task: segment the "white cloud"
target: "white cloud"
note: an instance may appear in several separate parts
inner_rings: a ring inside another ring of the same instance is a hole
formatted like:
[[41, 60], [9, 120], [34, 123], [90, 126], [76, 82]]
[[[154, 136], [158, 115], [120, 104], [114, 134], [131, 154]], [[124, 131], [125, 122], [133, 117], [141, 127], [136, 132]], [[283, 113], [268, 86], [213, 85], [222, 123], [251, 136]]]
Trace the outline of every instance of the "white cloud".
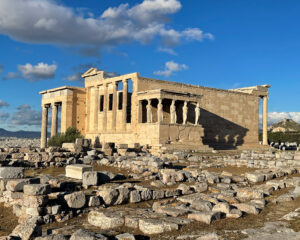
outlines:
[[41, 62], [36, 65], [31, 65], [33, 64], [28, 63], [24, 65], [18, 65], [18, 72], [14, 73], [10, 72], [2, 79], [6, 80], [11, 79], [22, 78], [32, 82], [42, 80], [54, 78], [57, 67], [56, 63], [51, 65]]
[[172, 46], [178, 44], [183, 40], [201, 41], [206, 38], [213, 39], [212, 34], [204, 32], [198, 28], [190, 28], [180, 31], [171, 28], [167, 23], [170, 21], [168, 16], [177, 12], [182, 8], [181, 3], [177, 0], [145, 0], [139, 4], [130, 7], [129, 4], [122, 4], [117, 7], [111, 7], [105, 10], [98, 18], [90, 14], [85, 16], [79, 13], [75, 9], [59, 4], [53, 0], [1, 0], [0, 9], [0, 33], [7, 35], [16, 40], [25, 42], [34, 43], [60, 44], [70, 46], [94, 46], [98, 47], [107, 46], [113, 46], [127, 42], [136, 41], [142, 43], [149, 43], [154, 37], [159, 36], [165, 45]]
[[165, 69], [163, 70], [155, 71], [154, 74], [156, 75], [160, 75], [166, 77], [170, 77], [174, 72], [183, 71], [181, 70], [186, 70], [188, 69], [187, 65], [183, 64], [179, 64], [173, 61], [169, 61], [165, 63]]
[[10, 105], [8, 103], [2, 100], [0, 100], [0, 108], [3, 107], [7, 107]]
[[[291, 119], [299, 123], [300, 123], [300, 112], [269, 112], [268, 115], [268, 124], [273, 124], [280, 121], [284, 119], [284, 118]], [[261, 121], [262, 120], [262, 116], [261, 113], [259, 117]]]
[[159, 47], [157, 50], [160, 52], [168, 53], [168, 54], [172, 55], [177, 56], [177, 53], [171, 48], [163, 47]]
[[41, 122], [41, 111], [37, 111], [31, 108], [32, 107], [28, 104], [24, 104], [17, 107], [17, 111], [13, 113], [10, 123], [12, 126], [21, 125], [36, 126], [40, 126]]
[[76, 72], [78, 73], [75, 73], [72, 75], [65, 78], [65, 80], [70, 81], [82, 81], [83, 80], [81, 76], [83, 74], [80, 72]]
[[4, 69], [4, 65], [2, 64], [0, 64], [0, 73], [2, 73]]

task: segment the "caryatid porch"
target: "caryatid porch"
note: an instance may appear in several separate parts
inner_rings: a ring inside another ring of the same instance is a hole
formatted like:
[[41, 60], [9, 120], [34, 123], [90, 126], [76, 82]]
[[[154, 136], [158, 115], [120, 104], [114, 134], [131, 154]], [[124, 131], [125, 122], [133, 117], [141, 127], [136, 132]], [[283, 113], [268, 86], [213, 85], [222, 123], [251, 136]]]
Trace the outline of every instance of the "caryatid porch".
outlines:
[[200, 100], [202, 96], [194, 94], [177, 92], [170, 91], [162, 89], [154, 90], [140, 92], [137, 93], [139, 104], [139, 123], [155, 123], [178, 124], [183, 124], [181, 125], [190, 124], [199, 125], [200, 115], [200, 107], [201, 105]]

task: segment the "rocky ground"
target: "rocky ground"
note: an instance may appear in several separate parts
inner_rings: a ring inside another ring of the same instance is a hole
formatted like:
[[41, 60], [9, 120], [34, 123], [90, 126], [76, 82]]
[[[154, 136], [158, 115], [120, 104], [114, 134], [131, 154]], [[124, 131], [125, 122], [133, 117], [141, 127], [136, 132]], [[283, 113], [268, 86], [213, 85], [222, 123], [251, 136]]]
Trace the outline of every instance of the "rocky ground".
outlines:
[[120, 239], [198, 239], [273, 239], [300, 239], [300, 152], [282, 152], [273, 150], [263, 151], [235, 151], [192, 153], [176, 152], [163, 154], [159, 157], [151, 155], [146, 148], [129, 149], [125, 144], [113, 148], [111, 144], [104, 144], [102, 148], [92, 149], [83, 141], [78, 140], [76, 144], [65, 144], [62, 149], [56, 148], [41, 149], [32, 147], [0, 147], [0, 235], [0, 239]]

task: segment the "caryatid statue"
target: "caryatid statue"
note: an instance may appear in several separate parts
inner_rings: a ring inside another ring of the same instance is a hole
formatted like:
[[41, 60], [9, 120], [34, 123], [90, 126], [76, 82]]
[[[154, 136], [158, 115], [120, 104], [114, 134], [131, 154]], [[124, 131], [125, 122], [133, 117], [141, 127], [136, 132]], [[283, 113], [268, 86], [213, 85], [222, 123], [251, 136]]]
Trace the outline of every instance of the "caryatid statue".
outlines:
[[197, 103], [195, 109], [195, 125], [198, 125], [199, 124], [200, 112], [200, 105], [201, 104]]
[[162, 99], [159, 99], [158, 106], [157, 104], [158, 116], [158, 121], [159, 123], [163, 122], [163, 110]]
[[172, 102], [170, 108], [171, 119], [171, 123], [173, 123], [173, 124], [177, 122], [176, 110], [175, 101], [176, 100], [172, 100]]
[[152, 123], [152, 112], [151, 99], [149, 99], [148, 102], [147, 107], [146, 105], [147, 111], [147, 123]]
[[186, 124], [187, 122], [187, 114], [188, 112], [187, 101], [184, 101], [183, 110], [182, 108], [183, 114], [183, 124]]

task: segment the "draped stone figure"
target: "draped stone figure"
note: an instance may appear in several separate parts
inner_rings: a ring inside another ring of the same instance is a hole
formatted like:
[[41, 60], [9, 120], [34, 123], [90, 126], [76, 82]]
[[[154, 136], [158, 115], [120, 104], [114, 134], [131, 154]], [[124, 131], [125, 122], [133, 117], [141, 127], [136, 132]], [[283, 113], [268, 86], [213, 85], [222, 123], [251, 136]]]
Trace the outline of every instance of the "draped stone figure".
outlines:
[[147, 107], [147, 123], [152, 123], [152, 111], [151, 100], [148, 100], [148, 103], [146, 109]]
[[162, 101], [160, 98], [157, 106], [158, 116], [158, 121], [159, 123], [163, 122], [163, 108]]
[[200, 112], [200, 105], [201, 104], [197, 103], [195, 109], [195, 125], [198, 125], [199, 124]]
[[173, 124], [177, 122], [176, 110], [175, 101], [176, 100], [172, 100], [172, 103], [170, 109], [171, 119], [171, 123], [173, 123]]
[[183, 124], [186, 124], [187, 122], [187, 116], [188, 110], [187, 103], [185, 100], [183, 107]]

